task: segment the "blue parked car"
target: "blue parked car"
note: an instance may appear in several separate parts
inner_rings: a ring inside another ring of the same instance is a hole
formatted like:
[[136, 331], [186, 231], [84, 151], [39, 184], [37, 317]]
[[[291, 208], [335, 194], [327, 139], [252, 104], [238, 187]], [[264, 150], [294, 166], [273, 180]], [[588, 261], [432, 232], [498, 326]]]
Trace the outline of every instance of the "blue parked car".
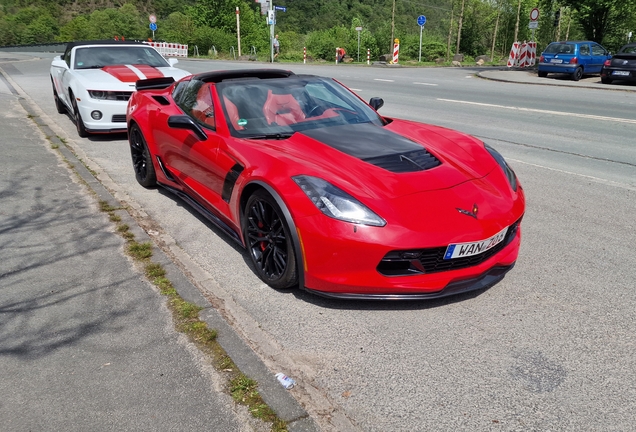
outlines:
[[539, 77], [545, 77], [550, 73], [569, 74], [572, 80], [577, 81], [587, 74], [600, 74], [603, 65], [605, 61], [611, 58], [611, 54], [603, 47], [598, 43], [590, 41], [565, 41], [563, 42], [553, 42], [548, 45], [540, 57], [538, 69], [538, 73]]

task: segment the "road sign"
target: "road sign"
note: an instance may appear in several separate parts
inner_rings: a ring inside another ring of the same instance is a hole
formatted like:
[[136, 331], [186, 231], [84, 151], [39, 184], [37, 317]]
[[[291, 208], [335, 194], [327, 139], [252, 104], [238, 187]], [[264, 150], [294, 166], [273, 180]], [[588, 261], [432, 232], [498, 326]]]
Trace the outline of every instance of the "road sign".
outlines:
[[426, 22], [426, 17], [422, 15], [421, 15], [417, 18], [417, 22], [419, 26], [423, 26]]
[[354, 30], [358, 31], [362, 31], [363, 29], [364, 28], [359, 26], [354, 28], [356, 29]]
[[530, 29], [534, 29], [538, 28], [538, 22], [536, 21], [530, 21], [528, 27]]
[[274, 6], [274, 9], [282, 12], [286, 12], [286, 7], [282, 6]]
[[149, 21], [152, 23], [156, 23], [157, 19], [155, 15], [153, 14], [152, 13], [149, 17]]
[[153, 22], [149, 24], [150, 31], [151, 29], [153, 32], [157, 30], [157, 24]]
[[530, 20], [533, 21], [537, 21], [537, 20], [539, 17], [539, 9], [537, 8], [533, 8], [530, 13]]

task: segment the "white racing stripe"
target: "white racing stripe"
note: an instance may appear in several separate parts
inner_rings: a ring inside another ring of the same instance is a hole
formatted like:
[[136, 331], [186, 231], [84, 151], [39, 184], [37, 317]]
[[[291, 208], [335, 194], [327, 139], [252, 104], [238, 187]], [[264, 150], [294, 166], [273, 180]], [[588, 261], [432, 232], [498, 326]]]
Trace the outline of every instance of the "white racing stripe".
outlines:
[[124, 65], [127, 67], [131, 70], [137, 75], [139, 79], [146, 79], [146, 77], [139, 69], [132, 65]]
[[437, 100], [446, 102], [457, 103], [487, 107], [519, 111], [524, 112], [531, 112], [543, 114], [547, 114], [582, 118], [605, 121], [611, 121], [625, 123], [636, 124], [636, 120], [632, 119], [618, 118], [594, 115], [546, 110], [528, 108], [490, 104], [466, 101], [444, 99], [438, 98]]

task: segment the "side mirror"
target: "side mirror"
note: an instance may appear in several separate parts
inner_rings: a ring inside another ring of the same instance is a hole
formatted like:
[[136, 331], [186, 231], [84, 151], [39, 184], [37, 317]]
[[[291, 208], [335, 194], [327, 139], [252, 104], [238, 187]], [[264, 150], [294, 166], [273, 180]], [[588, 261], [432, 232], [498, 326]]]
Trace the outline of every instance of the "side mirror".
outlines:
[[202, 141], [206, 140], [208, 137], [206, 133], [189, 117], [185, 115], [173, 115], [168, 118], [168, 126], [172, 128], [190, 130]]
[[168, 59], [168, 63], [169, 63], [171, 67], [175, 67], [173, 66], [178, 63], [178, 59], [177, 59], [173, 57], [172, 57]]
[[63, 68], [68, 69], [68, 66], [64, 60], [62, 60], [61, 56], [56, 56], [52, 61], [51, 65], [55, 67]]
[[369, 105], [377, 111], [378, 110], [384, 105], [384, 102], [382, 98], [376, 97], [370, 98]]

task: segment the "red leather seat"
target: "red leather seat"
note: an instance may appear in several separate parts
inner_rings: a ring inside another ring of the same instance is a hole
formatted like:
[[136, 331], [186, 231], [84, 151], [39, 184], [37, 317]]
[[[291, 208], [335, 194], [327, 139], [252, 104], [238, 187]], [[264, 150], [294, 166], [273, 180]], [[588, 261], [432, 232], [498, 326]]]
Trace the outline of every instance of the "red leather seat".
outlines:
[[305, 116], [297, 100], [290, 94], [274, 94], [270, 89], [263, 107], [263, 111], [266, 119], [269, 124], [287, 125], [296, 123], [304, 120]]
[[192, 110], [192, 115], [201, 122], [213, 127], [215, 126], [214, 109], [211, 92], [211, 84], [206, 83], [198, 91], [196, 102]]

